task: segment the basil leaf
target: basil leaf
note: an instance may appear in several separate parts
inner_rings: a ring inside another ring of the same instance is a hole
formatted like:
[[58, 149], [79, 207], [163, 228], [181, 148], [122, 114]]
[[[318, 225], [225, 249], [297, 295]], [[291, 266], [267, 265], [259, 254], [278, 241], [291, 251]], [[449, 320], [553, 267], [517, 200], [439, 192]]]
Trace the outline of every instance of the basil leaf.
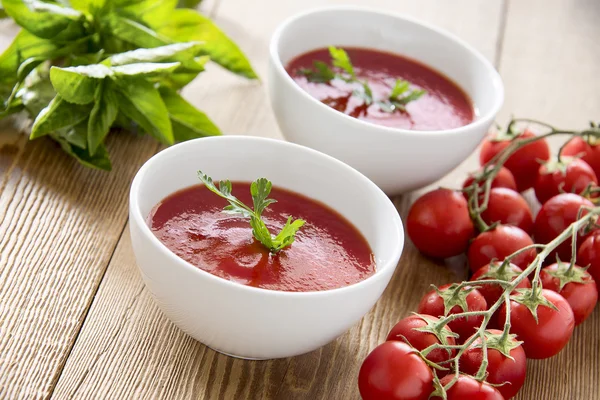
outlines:
[[74, 67], [65, 69], [56, 67], [52, 67], [50, 71], [50, 79], [55, 90], [62, 98], [71, 103], [80, 104], [88, 104], [94, 100], [94, 94], [98, 85], [99, 80], [90, 77], [74, 71]]
[[0, 97], [5, 97], [9, 95], [18, 80], [17, 74], [22, 61], [34, 57], [47, 58], [57, 49], [57, 45], [48, 40], [39, 38], [30, 33], [25, 30], [21, 30], [16, 36], [12, 43], [4, 52], [0, 57]]
[[89, 65], [77, 66], [73, 67], [59, 68], [63, 71], [73, 73], [85, 77], [100, 79], [114, 75], [114, 72], [108, 67], [102, 64], [93, 64]]
[[83, 14], [71, 8], [61, 6], [55, 3], [49, 3], [37, 0], [3, 0], [3, 6], [7, 14], [13, 18], [15, 22], [31, 33], [41, 38], [47, 39], [51, 39], [64, 32], [69, 32], [69, 35], [62, 35], [62, 39], [73, 39], [84, 34], [83, 22], [84, 18]]
[[87, 118], [89, 111], [89, 107], [85, 106], [68, 103], [57, 94], [54, 99], [37, 116], [33, 124], [30, 139], [34, 139], [50, 133], [62, 128], [73, 126]]
[[116, 94], [118, 101], [119, 110], [129, 118], [141, 126], [143, 129], [163, 143], [168, 144], [174, 144], [174, 139], [168, 111], [158, 91], [153, 84], [140, 77], [125, 77], [117, 81], [118, 87]]
[[187, 9], [179, 9], [174, 11], [166, 18], [161, 19], [161, 21], [149, 25], [159, 34], [171, 39], [179, 41], [198, 41], [205, 42], [203, 53], [209, 55], [211, 59], [223, 67], [235, 73], [250, 79], [256, 79], [257, 76], [248, 60], [236, 44], [228, 37], [208, 18], [193, 10]]
[[97, 88], [95, 96], [95, 103], [90, 115], [88, 125], [88, 133], [87, 137], [89, 154], [93, 156], [108, 134], [111, 126], [115, 120], [118, 112], [117, 101], [116, 97], [110, 86], [110, 81], [103, 81]]
[[193, 41], [191, 42], [178, 43], [152, 48], [143, 48], [119, 54], [116, 54], [107, 59], [104, 63], [108, 65], [116, 66], [142, 62], [157, 62], [167, 60], [179, 61], [185, 59], [192, 58], [199, 53], [200, 49], [204, 44], [200, 42]]
[[164, 87], [160, 87], [160, 94], [167, 108], [171, 122], [175, 141], [180, 142], [196, 138], [207, 136], [221, 135], [219, 128], [202, 112], [189, 103], [174, 90]]
[[54, 134], [59, 136], [64, 139], [71, 144], [78, 147], [82, 149], [87, 149], [87, 143], [88, 121], [84, 120], [74, 126], [57, 130]]
[[113, 72], [117, 75], [126, 76], [148, 76], [168, 74], [171, 73], [181, 65], [178, 61], [174, 63], [143, 63], [129, 64], [120, 66], [116, 66], [111, 68]]
[[86, 150], [74, 146], [62, 137], [56, 134], [52, 134], [51, 137], [60, 144], [64, 151], [78, 160], [82, 164], [87, 167], [95, 168], [101, 170], [110, 171], [112, 168], [108, 153], [104, 145], [100, 145], [94, 155], [90, 156]]
[[110, 0], [70, 0], [69, 2], [72, 8], [84, 12], [89, 12], [94, 14], [103, 9], [107, 1], [110, 2]]
[[177, 4], [177, 0], [142, 0], [126, 6], [121, 9], [124, 13], [133, 15], [147, 23], [151, 23], [163, 19], [173, 11]]
[[178, 7], [181, 8], [197, 8], [200, 4], [203, 1], [201, 0], [179, 0], [178, 3]]
[[22, 85], [15, 97], [20, 100], [25, 107], [31, 117], [34, 118], [45, 108], [56, 95], [56, 93], [49, 79], [49, 63], [44, 63], [32, 71], [25, 79]]
[[119, 39], [144, 48], [153, 48], [169, 44], [171, 41], [149, 28], [131, 19], [114, 14], [110, 14], [102, 20], [103, 26], [103, 31]]

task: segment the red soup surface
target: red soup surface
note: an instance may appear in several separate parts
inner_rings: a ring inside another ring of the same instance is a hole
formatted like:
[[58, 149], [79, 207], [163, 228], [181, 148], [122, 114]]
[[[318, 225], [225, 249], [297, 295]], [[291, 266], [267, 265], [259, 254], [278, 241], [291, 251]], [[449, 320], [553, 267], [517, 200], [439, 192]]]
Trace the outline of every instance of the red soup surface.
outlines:
[[[357, 229], [337, 212], [322, 204], [296, 193], [273, 187], [270, 197], [278, 200], [262, 213], [266, 224], [273, 233], [280, 230], [289, 216], [305, 219], [306, 223], [296, 235], [296, 240], [292, 245], [274, 254], [253, 238], [249, 220], [240, 216], [223, 213], [223, 207], [228, 204], [225, 200], [211, 192], [202, 185], [187, 188], [173, 194], [166, 198], [154, 208], [149, 217], [149, 225], [156, 236], [173, 252], [190, 263], [214, 275], [249, 286], [282, 291], [316, 291], [343, 287], [363, 280], [375, 272], [374, 256], [367, 242]], [[246, 204], [252, 204], [249, 183], [233, 182], [233, 194]]]
[[[338, 78], [326, 83], [309, 82], [300, 70], [313, 68], [313, 61], [322, 61], [331, 66], [331, 58], [328, 49], [319, 49], [301, 55], [292, 60], [286, 67], [287, 71], [299, 86], [318, 100], [341, 112], [356, 118], [383, 126], [423, 131], [452, 129], [469, 124], [474, 118], [474, 107], [468, 96], [454, 83], [442, 74], [419, 62], [396, 54], [363, 48], [344, 48], [348, 54], [358, 78], [367, 81], [373, 92], [374, 103], [367, 107], [360, 97], [351, 95], [353, 91], [361, 87], [356, 83], [347, 83]], [[409, 81], [412, 89], [424, 89], [427, 93], [420, 98], [407, 104], [406, 111], [398, 111], [391, 113], [383, 111], [376, 103], [388, 98], [397, 78]]]

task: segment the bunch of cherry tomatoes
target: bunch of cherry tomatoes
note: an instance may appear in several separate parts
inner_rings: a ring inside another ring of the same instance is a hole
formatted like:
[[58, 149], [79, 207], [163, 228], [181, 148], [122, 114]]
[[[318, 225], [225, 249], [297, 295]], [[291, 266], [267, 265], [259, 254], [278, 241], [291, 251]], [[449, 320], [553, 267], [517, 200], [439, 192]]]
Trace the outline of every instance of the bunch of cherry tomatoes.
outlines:
[[[562, 350], [572, 336], [573, 329], [590, 315], [598, 301], [598, 288], [595, 282], [600, 279], [600, 230], [597, 223], [600, 207], [595, 207], [600, 173], [600, 129], [595, 125], [584, 131], [560, 131], [544, 123], [547, 132], [536, 136], [531, 129], [517, 130], [514, 125], [524, 121], [513, 120], [505, 131], [491, 135], [483, 142], [480, 155], [481, 170], [468, 176], [462, 190], [436, 189], [420, 197], [412, 206], [407, 218], [407, 231], [414, 244], [423, 254], [435, 258], [447, 258], [466, 253], [472, 277], [469, 282], [444, 285], [425, 294], [418, 307], [418, 312], [398, 322], [389, 333], [387, 341], [374, 349], [364, 361], [359, 374], [359, 389], [363, 399], [393, 400], [461, 399], [500, 400], [514, 397], [525, 381], [526, 359], [542, 359], [552, 357]], [[546, 138], [558, 134], [571, 135], [556, 156], [552, 156]], [[536, 217], [520, 192], [533, 189], [542, 206]]]

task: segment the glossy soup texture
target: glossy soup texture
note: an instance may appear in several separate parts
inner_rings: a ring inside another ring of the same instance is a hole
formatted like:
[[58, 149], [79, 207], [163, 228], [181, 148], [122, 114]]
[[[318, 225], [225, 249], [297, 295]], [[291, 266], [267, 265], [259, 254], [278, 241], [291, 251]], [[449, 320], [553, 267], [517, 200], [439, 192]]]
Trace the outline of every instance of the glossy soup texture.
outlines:
[[[267, 248], [253, 238], [248, 219], [221, 212], [228, 202], [206, 189], [202, 184], [184, 189], [167, 197], [152, 210], [148, 222], [155, 235], [173, 252], [193, 265], [219, 277], [250, 286], [281, 291], [316, 291], [343, 287], [363, 280], [375, 272], [375, 261], [370, 247], [360, 232], [343, 217], [329, 207], [296, 193], [274, 187], [269, 197], [278, 200], [262, 214], [266, 224], [272, 233], [279, 231], [289, 216], [305, 219], [306, 223], [297, 234], [294, 243], [276, 254], [271, 254]], [[246, 204], [252, 204], [249, 183], [233, 182], [233, 194]]]
[[352, 95], [353, 90], [360, 89], [360, 85], [347, 83], [339, 79], [326, 83], [309, 82], [305, 76], [300, 73], [301, 69], [312, 68], [314, 61], [322, 61], [331, 66], [331, 58], [328, 49], [319, 49], [298, 56], [287, 65], [286, 70], [301, 88], [320, 101], [339, 111], [356, 118], [380, 125], [404, 129], [426, 131], [451, 129], [466, 125], [473, 121], [475, 114], [474, 106], [470, 99], [456, 84], [439, 72], [417, 61], [393, 53], [361, 48], [345, 48], [359, 78], [367, 81], [372, 90], [375, 102], [387, 99], [397, 78], [401, 78], [410, 82], [413, 89], [423, 89], [428, 92], [417, 100], [410, 102], [406, 107], [406, 112], [397, 111], [392, 113], [385, 112], [376, 104], [366, 106], [360, 97]]

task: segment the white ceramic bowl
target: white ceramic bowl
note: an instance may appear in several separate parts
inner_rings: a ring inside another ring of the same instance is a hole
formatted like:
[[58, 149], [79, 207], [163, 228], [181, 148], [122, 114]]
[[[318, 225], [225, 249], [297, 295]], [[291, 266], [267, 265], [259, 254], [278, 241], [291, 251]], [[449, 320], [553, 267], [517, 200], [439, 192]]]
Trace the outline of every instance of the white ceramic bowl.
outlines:
[[[134, 253], [145, 284], [166, 316], [185, 332], [217, 351], [244, 358], [263, 359], [286, 357], [305, 353], [323, 346], [343, 333], [364, 316], [379, 298], [394, 272], [403, 248], [404, 238], [401, 220], [391, 201], [376, 185], [354, 169], [333, 158], [311, 149], [282, 141], [253, 137], [225, 136], [193, 140], [173, 146], [157, 154], [144, 164], [133, 181], [130, 193], [130, 229]], [[199, 183], [196, 173], [200, 168], [215, 179], [251, 181], [259, 177], [268, 177], [274, 185], [298, 192], [320, 201], [337, 210], [359, 229], [368, 241], [374, 253], [377, 265], [376, 273], [363, 281], [346, 287], [326, 291], [293, 293], [253, 288], [219, 278], [192, 265], [175, 255], [154, 236], [145, 220], [153, 207], [164, 198], [176, 191]]]
[[[322, 151], [347, 163], [362, 172], [389, 194], [396, 194], [424, 186], [439, 179], [467, 158], [482, 140], [503, 102], [504, 93], [501, 78], [492, 65], [472, 47], [456, 37], [435, 27], [407, 17], [351, 6], [341, 6], [314, 10], [292, 17], [281, 24], [272, 37], [270, 45], [269, 91], [271, 103], [281, 131], [288, 140]], [[446, 75], [459, 85], [472, 99], [479, 114], [471, 124], [459, 128], [440, 131], [411, 131], [380, 126], [352, 118], [329, 107], [315, 99], [299, 87], [284, 69], [287, 63], [300, 54], [329, 45], [363, 47], [393, 52], [421, 61]]]

